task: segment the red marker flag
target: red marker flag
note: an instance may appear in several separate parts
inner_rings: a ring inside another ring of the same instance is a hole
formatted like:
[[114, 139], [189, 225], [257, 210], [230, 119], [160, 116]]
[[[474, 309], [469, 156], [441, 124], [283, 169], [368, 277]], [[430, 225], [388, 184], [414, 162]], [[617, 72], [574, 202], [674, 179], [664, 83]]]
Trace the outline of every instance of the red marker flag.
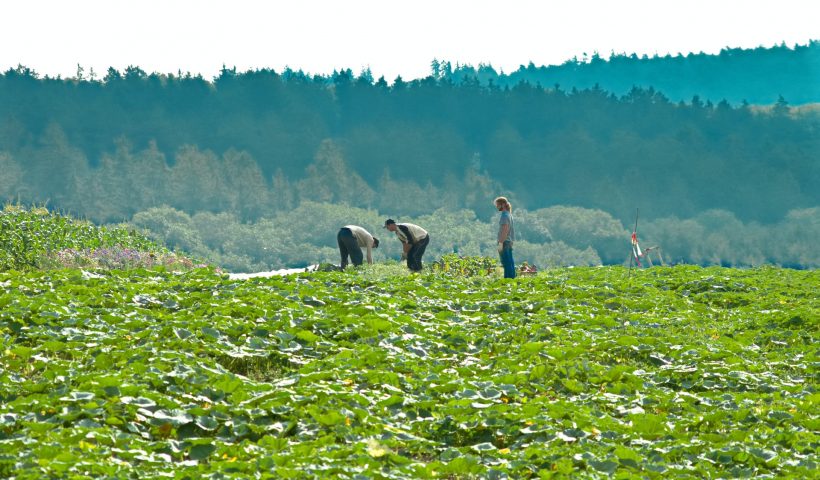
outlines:
[[643, 256], [643, 254], [640, 248], [637, 237], [637, 233], [633, 232], [631, 236], [632, 252], [634, 258], [639, 268], [641, 265], [639, 258]]

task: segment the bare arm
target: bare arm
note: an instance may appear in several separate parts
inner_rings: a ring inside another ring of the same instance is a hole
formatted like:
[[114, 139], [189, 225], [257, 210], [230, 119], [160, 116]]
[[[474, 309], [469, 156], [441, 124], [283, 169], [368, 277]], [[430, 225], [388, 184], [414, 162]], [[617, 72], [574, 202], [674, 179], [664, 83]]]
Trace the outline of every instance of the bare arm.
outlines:
[[372, 253], [372, 248], [371, 244], [367, 244], [366, 249], [366, 257], [368, 264], [372, 264], [372, 256], [371, 251]]

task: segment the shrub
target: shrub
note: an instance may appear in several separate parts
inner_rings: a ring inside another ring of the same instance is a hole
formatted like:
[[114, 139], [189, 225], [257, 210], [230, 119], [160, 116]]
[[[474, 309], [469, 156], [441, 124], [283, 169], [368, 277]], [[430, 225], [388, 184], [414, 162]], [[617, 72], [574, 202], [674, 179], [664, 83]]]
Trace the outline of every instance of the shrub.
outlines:
[[474, 256], [461, 256], [457, 254], [445, 254], [437, 261], [430, 264], [433, 272], [452, 275], [467, 276], [490, 276], [495, 274], [498, 261], [494, 258]]

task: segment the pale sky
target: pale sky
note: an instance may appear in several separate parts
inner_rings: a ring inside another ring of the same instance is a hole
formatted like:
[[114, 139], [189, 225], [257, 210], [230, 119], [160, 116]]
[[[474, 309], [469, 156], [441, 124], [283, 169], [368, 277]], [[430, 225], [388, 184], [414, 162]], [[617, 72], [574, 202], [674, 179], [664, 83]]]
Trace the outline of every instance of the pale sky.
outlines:
[[87, 73], [92, 66], [101, 78], [109, 66], [122, 70], [132, 64], [148, 72], [201, 74], [210, 81], [224, 64], [240, 71], [268, 67], [280, 72], [287, 66], [313, 74], [329, 74], [335, 69], [350, 68], [356, 74], [368, 66], [376, 79], [382, 75], [391, 83], [398, 74], [406, 80], [428, 76], [433, 58], [464, 64], [489, 64], [509, 74], [523, 64], [550, 65], [597, 51], [606, 58], [611, 52], [659, 55], [694, 52], [717, 53], [724, 47], [767, 47], [784, 42], [790, 46], [820, 39], [820, 0], [562, 0], [480, 0], [458, 1], [434, 0], [292, 0], [287, 2], [236, 0], [0, 0], [0, 68], [3, 72], [21, 63], [43, 75], [73, 77], [80, 63]]

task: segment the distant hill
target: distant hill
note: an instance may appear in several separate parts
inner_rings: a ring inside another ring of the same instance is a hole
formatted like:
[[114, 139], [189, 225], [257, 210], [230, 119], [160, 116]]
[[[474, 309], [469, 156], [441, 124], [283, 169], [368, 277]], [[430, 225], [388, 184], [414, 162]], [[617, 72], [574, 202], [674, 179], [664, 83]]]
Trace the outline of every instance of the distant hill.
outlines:
[[652, 87], [674, 102], [689, 102], [696, 96], [702, 100], [717, 103], [724, 100], [736, 105], [746, 102], [752, 104], [774, 104], [781, 95], [791, 106], [820, 102], [820, 40], [813, 40], [806, 45], [763, 47], [753, 49], [727, 48], [715, 55], [701, 53], [684, 55], [646, 56], [615, 54], [606, 59], [596, 52], [591, 57], [579, 59], [574, 58], [555, 66], [536, 66], [532, 63], [508, 74], [498, 72], [490, 65], [471, 66], [467, 65], [453, 67], [450, 62], [433, 61], [433, 74], [457, 84], [477, 79], [480, 84], [512, 87], [522, 82], [549, 87], [557, 86], [566, 91], [587, 89], [595, 86], [620, 96], [626, 94], [635, 86], [645, 88]]

